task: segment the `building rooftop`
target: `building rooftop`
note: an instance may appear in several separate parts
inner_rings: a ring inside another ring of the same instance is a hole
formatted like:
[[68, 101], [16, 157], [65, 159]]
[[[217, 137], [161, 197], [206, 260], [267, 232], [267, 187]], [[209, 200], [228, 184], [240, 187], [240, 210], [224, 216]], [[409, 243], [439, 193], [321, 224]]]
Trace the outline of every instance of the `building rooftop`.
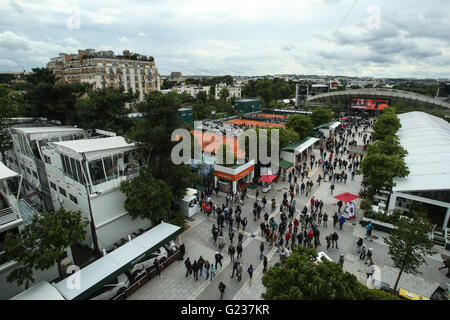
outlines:
[[392, 189], [395, 191], [414, 191], [437, 190], [450, 190], [450, 125], [447, 121], [423, 112], [416, 112], [400, 113], [399, 118], [402, 126], [398, 132], [398, 136], [401, 144], [408, 152], [405, 161], [410, 171], [409, 177], [401, 178], [394, 179], [396, 186]]
[[21, 132], [25, 134], [47, 133], [64, 132], [72, 132], [76, 131], [83, 132], [83, 129], [74, 127], [51, 126], [45, 126], [43, 127], [13, 127], [16, 131]]
[[94, 139], [84, 139], [68, 141], [58, 142], [53, 142], [53, 144], [70, 149], [76, 152], [81, 153], [86, 153], [96, 151], [100, 151], [104, 150], [135, 146], [135, 143], [127, 143], [124, 137], [120, 136], [115, 137], [111, 137]]

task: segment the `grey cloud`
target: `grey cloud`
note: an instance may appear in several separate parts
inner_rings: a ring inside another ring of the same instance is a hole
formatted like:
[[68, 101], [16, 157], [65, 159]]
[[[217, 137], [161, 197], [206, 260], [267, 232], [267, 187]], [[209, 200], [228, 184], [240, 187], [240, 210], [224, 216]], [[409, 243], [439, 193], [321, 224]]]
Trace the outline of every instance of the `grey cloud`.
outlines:
[[9, 31], [4, 31], [6, 32], [0, 33], [0, 47], [10, 51], [24, 50], [27, 51], [31, 50], [31, 48], [28, 40], [24, 37], [13, 32]]
[[18, 13], [23, 14], [24, 12], [24, 11], [21, 5], [15, 1], [14, 0], [10, 0], [9, 3], [11, 7], [15, 9]]

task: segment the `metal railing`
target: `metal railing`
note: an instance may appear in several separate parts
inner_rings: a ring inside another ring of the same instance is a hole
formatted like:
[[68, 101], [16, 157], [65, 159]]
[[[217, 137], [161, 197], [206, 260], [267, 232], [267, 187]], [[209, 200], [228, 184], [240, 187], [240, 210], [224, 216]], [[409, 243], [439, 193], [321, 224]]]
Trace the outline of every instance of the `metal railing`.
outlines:
[[10, 208], [12, 207], [6, 207], [8, 208], [1, 209], [0, 212], [0, 217], [5, 216], [9, 214], [14, 213], [14, 211]]

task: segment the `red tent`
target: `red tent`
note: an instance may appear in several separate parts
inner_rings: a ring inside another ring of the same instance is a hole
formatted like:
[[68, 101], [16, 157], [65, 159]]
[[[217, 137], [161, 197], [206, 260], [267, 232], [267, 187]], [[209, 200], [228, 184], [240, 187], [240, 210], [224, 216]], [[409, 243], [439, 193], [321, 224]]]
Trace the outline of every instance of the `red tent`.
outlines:
[[259, 182], [266, 182], [270, 183], [278, 176], [276, 175], [266, 175], [262, 176], [259, 180]]
[[348, 192], [346, 192], [335, 196], [334, 198], [335, 198], [344, 202], [349, 202], [354, 200], [355, 199], [359, 198], [359, 196], [352, 194]]

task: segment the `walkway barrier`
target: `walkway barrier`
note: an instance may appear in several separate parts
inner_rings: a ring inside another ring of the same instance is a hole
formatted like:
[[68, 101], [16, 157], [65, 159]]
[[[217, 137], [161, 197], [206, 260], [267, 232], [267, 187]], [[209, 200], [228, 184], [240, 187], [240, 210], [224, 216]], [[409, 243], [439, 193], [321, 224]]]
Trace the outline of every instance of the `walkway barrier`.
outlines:
[[[133, 280], [131, 285], [122, 293], [113, 298], [113, 300], [124, 300], [129, 297], [134, 293], [141, 287], [157, 275], [155, 268], [151, 267], [142, 275]], [[173, 253], [168, 250], [168, 258], [161, 265], [161, 272], [171, 264], [176, 261], [180, 259], [181, 255], [179, 249]]]

